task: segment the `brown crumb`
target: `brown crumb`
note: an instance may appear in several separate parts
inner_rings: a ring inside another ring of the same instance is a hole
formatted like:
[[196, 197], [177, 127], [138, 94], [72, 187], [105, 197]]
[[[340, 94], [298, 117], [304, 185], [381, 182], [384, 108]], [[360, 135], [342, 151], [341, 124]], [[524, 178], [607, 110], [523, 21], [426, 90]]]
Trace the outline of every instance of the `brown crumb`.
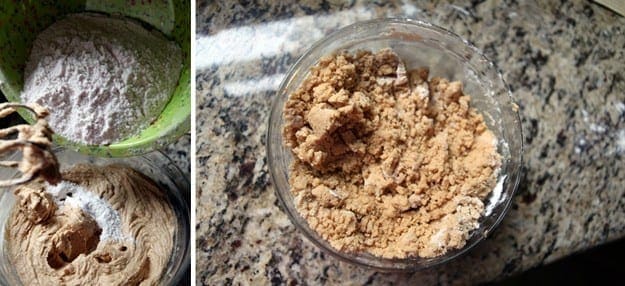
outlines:
[[289, 180], [296, 207], [312, 228], [338, 250], [350, 252], [366, 252], [386, 258], [403, 258], [413, 256], [434, 257], [464, 246], [471, 230], [477, 228], [478, 220], [484, 211], [483, 200], [494, 187], [502, 157], [497, 153], [495, 136], [487, 127], [481, 115], [469, 105], [471, 98], [463, 93], [461, 83], [439, 78], [428, 79], [428, 69], [407, 70], [397, 55], [387, 48], [375, 53], [362, 51], [352, 54], [346, 52], [323, 58], [297, 90], [289, 96], [284, 109], [285, 124], [283, 134], [285, 143], [293, 152], [295, 159], [290, 167]]

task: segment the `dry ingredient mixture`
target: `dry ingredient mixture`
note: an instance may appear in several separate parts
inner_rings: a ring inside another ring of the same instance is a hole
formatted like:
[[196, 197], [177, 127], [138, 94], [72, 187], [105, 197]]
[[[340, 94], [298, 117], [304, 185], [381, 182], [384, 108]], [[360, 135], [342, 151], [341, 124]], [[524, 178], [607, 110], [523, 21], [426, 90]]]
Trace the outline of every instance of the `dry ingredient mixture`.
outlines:
[[37, 103], [51, 110], [49, 121], [52, 128], [55, 132], [72, 141], [85, 144], [110, 144], [137, 134], [159, 116], [176, 87], [182, 66], [182, 56], [181, 49], [157, 33], [149, 31], [133, 21], [96, 14], [85, 13], [70, 15], [54, 24], [39, 34], [34, 42], [25, 70], [25, 81], [22, 102], [29, 103]]
[[18, 179], [0, 179], [0, 186], [21, 185], [13, 190], [17, 199], [6, 223], [4, 242], [7, 257], [24, 285], [159, 285], [173, 249], [173, 239], [176, 223], [172, 208], [165, 196], [150, 179], [128, 167], [119, 165], [99, 166], [85, 164], [76, 166], [60, 174], [57, 158], [52, 152], [52, 133], [45, 119], [48, 110], [35, 104], [0, 103], [0, 119], [15, 112], [18, 107], [32, 112], [37, 122], [33, 125], [23, 124], [0, 130], [0, 154], [16, 151], [22, 154], [21, 161], [0, 161], [0, 166], [17, 168], [22, 174]]
[[366, 252], [385, 258], [434, 257], [464, 246], [471, 230], [478, 228], [478, 220], [484, 211], [484, 200], [494, 187], [501, 162], [495, 136], [487, 127], [481, 115], [469, 105], [471, 98], [463, 93], [461, 83], [439, 78], [428, 79], [430, 73], [425, 68], [407, 70], [399, 57], [388, 48], [375, 53], [362, 51], [352, 54], [345, 52], [322, 58], [297, 90], [289, 96], [284, 109], [285, 123], [283, 133], [285, 143], [295, 156], [289, 172], [289, 181], [297, 209], [313, 229], [336, 249], [348, 252]]

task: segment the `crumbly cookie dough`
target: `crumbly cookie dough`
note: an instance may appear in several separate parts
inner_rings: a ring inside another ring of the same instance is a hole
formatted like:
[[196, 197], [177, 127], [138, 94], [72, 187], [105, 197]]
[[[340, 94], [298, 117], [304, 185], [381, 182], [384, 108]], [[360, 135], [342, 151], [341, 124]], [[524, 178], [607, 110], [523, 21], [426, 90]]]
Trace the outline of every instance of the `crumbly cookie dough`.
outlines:
[[[165, 196], [150, 179], [128, 167], [119, 165], [112, 165], [103, 167], [85, 164], [75, 166], [62, 174], [63, 180], [79, 186], [107, 201], [120, 217], [120, 229], [125, 239], [104, 236], [102, 226], [83, 209], [66, 203], [59, 206], [46, 189], [50, 187], [40, 179], [19, 187], [14, 191], [18, 198], [18, 203], [11, 212], [5, 232], [9, 260], [14, 266], [22, 282], [26, 285], [158, 285], [172, 253], [173, 239], [176, 223], [172, 208]], [[105, 216], [104, 219], [116, 221]]]
[[295, 157], [289, 171], [289, 181], [297, 209], [313, 229], [338, 250], [349, 252], [367, 252], [384, 258], [434, 257], [464, 246], [471, 230], [478, 228], [478, 220], [484, 211], [483, 201], [495, 185], [502, 158], [496, 150], [496, 138], [486, 125], [482, 117], [470, 104], [470, 97], [462, 92], [462, 83], [439, 78], [428, 79], [428, 69], [407, 70], [398, 56], [389, 49], [383, 49], [376, 53], [361, 51], [354, 54], [344, 53], [322, 58], [299, 88], [289, 96], [284, 109], [285, 124], [283, 130], [284, 141]]

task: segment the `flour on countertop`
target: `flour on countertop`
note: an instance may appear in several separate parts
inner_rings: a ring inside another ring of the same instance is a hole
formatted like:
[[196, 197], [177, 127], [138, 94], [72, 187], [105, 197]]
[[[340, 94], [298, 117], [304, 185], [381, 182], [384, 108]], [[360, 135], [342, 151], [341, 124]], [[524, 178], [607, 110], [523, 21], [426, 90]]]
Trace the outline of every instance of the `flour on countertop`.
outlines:
[[112, 240], [113, 241], [122, 241], [130, 238], [123, 235], [121, 227], [122, 224], [120, 215], [108, 202], [100, 198], [79, 185], [67, 181], [63, 181], [54, 186], [48, 184], [46, 191], [53, 196], [55, 202], [59, 208], [64, 207], [72, 207], [79, 208], [88, 215], [92, 217], [101, 229], [100, 241]]
[[52, 114], [48, 117], [52, 130], [71, 141], [87, 144], [110, 144], [137, 134], [159, 116], [176, 87], [182, 66], [182, 54], [180, 48], [160, 35], [149, 31], [133, 21], [88, 13], [70, 15], [54, 24], [39, 34], [34, 43], [25, 70], [25, 78], [24, 90], [21, 96], [23, 102], [35, 102], [48, 108]]

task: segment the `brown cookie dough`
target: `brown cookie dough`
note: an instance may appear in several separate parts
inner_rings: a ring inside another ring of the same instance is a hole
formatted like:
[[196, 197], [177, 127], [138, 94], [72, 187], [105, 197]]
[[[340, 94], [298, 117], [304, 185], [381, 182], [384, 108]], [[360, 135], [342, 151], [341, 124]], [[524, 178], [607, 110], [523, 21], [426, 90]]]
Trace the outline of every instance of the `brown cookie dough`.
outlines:
[[28, 285], [158, 285], [165, 270], [173, 249], [173, 238], [176, 227], [175, 215], [166, 197], [150, 179], [128, 167], [117, 165], [102, 167], [84, 164], [76, 166], [62, 174], [64, 182], [70, 182], [106, 201], [119, 216], [119, 227], [125, 239], [102, 238], [104, 226], [97, 223], [95, 218], [89, 215], [86, 210], [67, 203], [59, 205], [58, 198], [53, 199], [46, 184], [41, 179], [19, 187], [15, 192], [20, 203], [11, 211], [5, 232], [9, 260], [14, 266], [23, 284]]
[[323, 58], [297, 90], [289, 96], [284, 109], [285, 124], [283, 130], [284, 141], [295, 157], [290, 169], [289, 180], [296, 207], [312, 228], [338, 250], [350, 252], [366, 252], [386, 258], [403, 258], [411, 256], [434, 257], [464, 246], [471, 230], [477, 228], [478, 220], [484, 211], [483, 200], [494, 188], [501, 161], [495, 136], [487, 127], [481, 115], [469, 105], [471, 98], [463, 93], [461, 83], [439, 78], [428, 79], [428, 69], [407, 70], [397, 55], [387, 48], [376, 53], [362, 51], [355, 54], [343, 53]]

